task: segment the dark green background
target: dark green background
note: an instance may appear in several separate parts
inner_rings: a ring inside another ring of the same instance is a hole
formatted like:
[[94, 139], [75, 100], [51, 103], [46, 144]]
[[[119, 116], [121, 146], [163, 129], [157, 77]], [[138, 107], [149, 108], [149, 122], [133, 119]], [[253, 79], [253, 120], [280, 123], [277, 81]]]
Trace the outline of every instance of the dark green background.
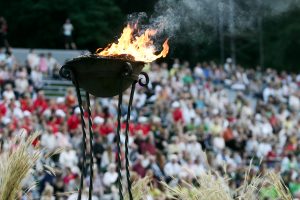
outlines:
[[[127, 14], [135, 12], [145, 12], [150, 16], [157, 0], [0, 0], [0, 14], [6, 18], [9, 30], [8, 37], [10, 44], [14, 47], [43, 48], [63, 48], [62, 25], [67, 17], [71, 19], [75, 28], [74, 35], [78, 48], [83, 49], [88, 49], [92, 51], [99, 47], [103, 47], [118, 37], [126, 22]], [[278, 16], [268, 17], [264, 18], [263, 25], [265, 67], [271, 67], [279, 69], [300, 71], [300, 8], [295, 8]], [[198, 61], [207, 61], [212, 59], [218, 62], [220, 57], [218, 34], [212, 33], [210, 39], [204, 40], [198, 40], [194, 37], [189, 43], [186, 37], [189, 27], [182, 27], [175, 37], [170, 39], [171, 51], [167, 59], [170, 60], [177, 57], [195, 63]], [[257, 30], [253, 29], [241, 34], [236, 38], [237, 54], [237, 62], [249, 67], [255, 67], [259, 62], [259, 39]], [[225, 34], [225, 57], [230, 56], [229, 41], [229, 36]]]

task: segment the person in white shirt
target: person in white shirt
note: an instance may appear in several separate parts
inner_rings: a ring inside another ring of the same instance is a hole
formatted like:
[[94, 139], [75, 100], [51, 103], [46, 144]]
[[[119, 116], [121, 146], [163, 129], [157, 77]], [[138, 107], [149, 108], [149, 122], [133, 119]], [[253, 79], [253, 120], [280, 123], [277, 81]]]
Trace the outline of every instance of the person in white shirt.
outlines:
[[274, 96], [274, 89], [271, 87], [267, 86], [263, 91], [263, 99], [265, 103], [267, 103], [269, 99], [270, 96]]
[[213, 144], [215, 151], [222, 151], [225, 147], [225, 143], [224, 139], [221, 134], [213, 138]]
[[164, 167], [164, 173], [168, 176], [175, 177], [173, 176], [178, 176], [181, 171], [181, 167], [179, 163], [178, 164], [178, 159], [177, 155], [173, 154], [171, 155], [170, 156], [170, 160]]
[[202, 147], [201, 147], [200, 143], [197, 142], [197, 139], [195, 135], [192, 135], [191, 137], [190, 135], [189, 142], [186, 146], [186, 150], [187, 152], [190, 156], [190, 157], [193, 161], [199, 156], [202, 151]]
[[263, 122], [261, 124], [261, 134], [263, 134], [263, 136], [268, 137], [273, 135], [273, 129], [271, 125], [267, 119], [265, 118], [263, 118]]
[[29, 87], [29, 83], [27, 77], [27, 75], [25, 71], [22, 71], [19, 75], [19, 77], [15, 80], [15, 84], [16, 90], [19, 94], [20, 95], [24, 94], [28, 89]]
[[32, 69], [38, 66], [39, 65], [39, 61], [40, 61], [39, 57], [32, 48], [31, 50], [30, 48], [29, 55], [28, 53], [26, 61], [28, 65], [31, 69]]
[[48, 183], [47, 182], [44, 190], [41, 196], [41, 200], [55, 200], [55, 198], [53, 192], [53, 187]]
[[103, 179], [103, 183], [106, 187], [110, 187], [117, 181], [118, 175], [116, 171], [116, 168], [115, 163], [114, 165], [113, 163], [108, 166], [108, 171], [104, 174]]
[[[89, 196], [88, 191], [89, 190], [87, 186], [86, 188], [83, 189], [83, 194], [82, 192], [81, 200], [89, 200]], [[74, 193], [72, 194], [69, 196], [68, 196], [67, 200], [77, 200], [78, 196], [78, 193]], [[99, 200], [99, 198], [97, 196], [93, 195], [92, 194], [91, 200]]]
[[197, 79], [203, 79], [204, 78], [204, 74], [203, 70], [201, 66], [201, 63], [197, 63], [197, 64], [194, 69], [194, 73]]
[[55, 150], [55, 149], [57, 146], [57, 142], [56, 138], [54, 134], [47, 131], [45, 132], [41, 135], [41, 145], [47, 149], [47, 151], [51, 151]]
[[5, 86], [5, 89], [2, 95], [4, 96], [2, 97], [8, 100], [15, 99], [15, 94], [13, 90], [12, 85], [8, 84]]
[[42, 88], [43, 84], [43, 76], [42, 72], [38, 69], [37, 68], [33, 68], [30, 76], [31, 76], [32, 81], [35, 88], [39, 89]]
[[48, 68], [48, 72], [51, 77], [53, 75], [53, 71], [55, 67], [58, 63], [56, 59], [54, 58], [50, 52], [49, 52], [46, 59]]
[[75, 151], [70, 147], [69, 146], [64, 149], [66, 150], [62, 152], [59, 157], [59, 161], [60, 165], [64, 168], [68, 167], [72, 168], [72, 167], [77, 165], [78, 161], [78, 158]]
[[71, 19], [66, 19], [66, 21], [63, 26], [63, 32], [65, 43], [65, 48], [68, 49], [70, 48], [70, 45], [72, 49], [76, 49], [76, 46], [74, 42], [72, 37], [72, 33], [74, 29], [74, 28], [70, 20]]
[[104, 152], [101, 159], [101, 165], [100, 163], [101, 168], [105, 169], [105, 168], [109, 166], [110, 163], [115, 162], [116, 159], [115, 158], [114, 153], [111, 146], [108, 146], [106, 150], [105, 152], [104, 150]]
[[261, 158], [267, 155], [272, 149], [272, 147], [270, 143], [266, 142], [263, 142], [259, 143], [257, 151], [257, 157]]
[[256, 151], [258, 147], [258, 143], [255, 135], [252, 136], [252, 137], [247, 140], [246, 145], [246, 151], [250, 154]]
[[199, 158], [198, 157], [190, 167], [191, 171], [195, 174], [194, 175], [198, 177], [205, 173], [205, 169], [203, 164], [201, 163]]
[[298, 111], [300, 110], [300, 100], [299, 96], [295, 95], [297, 94], [293, 94], [289, 96], [289, 98], [288, 103], [291, 108], [292, 109]]
[[141, 108], [145, 105], [147, 99], [147, 95], [143, 92], [143, 89], [139, 89], [136, 93], [136, 95], [134, 97], [134, 101], [136, 108], [140, 109]]

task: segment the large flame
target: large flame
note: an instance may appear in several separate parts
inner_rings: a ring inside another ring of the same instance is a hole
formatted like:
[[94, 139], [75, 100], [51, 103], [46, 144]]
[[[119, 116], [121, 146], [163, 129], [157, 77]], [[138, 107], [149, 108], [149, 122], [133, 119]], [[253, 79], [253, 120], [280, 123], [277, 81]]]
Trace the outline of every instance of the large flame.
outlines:
[[163, 44], [163, 50], [158, 54], [156, 54], [157, 51], [151, 38], [151, 37], [155, 35], [157, 31], [152, 29], [147, 29], [144, 33], [139, 36], [133, 36], [134, 32], [135, 28], [134, 28], [129, 25], [127, 25], [123, 30], [123, 32], [121, 36], [116, 43], [113, 43], [97, 54], [103, 56], [113, 56], [124, 55], [124, 54], [133, 56], [135, 61], [150, 62], [151, 62], [161, 57], [166, 57], [167, 54], [169, 50], [168, 41], [167, 39]]

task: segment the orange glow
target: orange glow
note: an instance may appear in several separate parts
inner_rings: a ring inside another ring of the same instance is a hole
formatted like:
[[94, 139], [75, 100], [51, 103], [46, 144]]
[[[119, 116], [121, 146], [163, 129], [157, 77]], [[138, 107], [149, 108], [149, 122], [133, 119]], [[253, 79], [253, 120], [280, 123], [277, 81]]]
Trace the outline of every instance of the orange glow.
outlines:
[[104, 56], [113, 56], [124, 55], [124, 54], [133, 56], [135, 61], [150, 62], [151, 62], [161, 57], [166, 57], [169, 51], [168, 40], [167, 40], [163, 43], [163, 47], [162, 51], [158, 54], [156, 54], [157, 51], [151, 38], [151, 37], [155, 35], [157, 31], [152, 29], [148, 29], [142, 34], [138, 36], [133, 35], [135, 28], [134, 28], [129, 25], [127, 25], [123, 30], [123, 32], [121, 36], [116, 43], [113, 43], [97, 54], [97, 55]]

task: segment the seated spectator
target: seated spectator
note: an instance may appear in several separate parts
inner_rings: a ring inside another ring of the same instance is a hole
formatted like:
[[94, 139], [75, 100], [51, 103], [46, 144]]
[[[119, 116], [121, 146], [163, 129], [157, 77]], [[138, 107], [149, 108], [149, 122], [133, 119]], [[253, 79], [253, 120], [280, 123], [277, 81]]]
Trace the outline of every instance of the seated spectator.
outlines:
[[59, 161], [59, 162], [63, 169], [68, 167], [71, 168], [77, 165], [78, 161], [78, 158], [75, 151], [70, 147], [66, 147], [64, 151], [60, 154]]
[[74, 111], [74, 114], [72, 115], [71, 116], [68, 120], [67, 122], [69, 131], [72, 134], [74, 134], [77, 129], [81, 127], [79, 127], [81, 121], [80, 117], [81, 115], [80, 108], [78, 107], [76, 107]]
[[174, 154], [173, 154], [171, 155], [170, 156], [170, 161], [165, 164], [164, 169], [164, 173], [168, 176], [173, 177], [177, 177], [181, 171], [181, 167], [179, 163], [178, 162], [178, 156]]
[[137, 159], [133, 165], [132, 168], [133, 171], [137, 173], [140, 177], [145, 177], [146, 173], [146, 168], [149, 166], [147, 165], [151, 163], [147, 162], [149, 161], [145, 159], [144, 156], [140, 155], [137, 158]]
[[27, 92], [29, 87], [29, 83], [27, 78], [27, 74], [24, 70], [19, 73], [19, 77], [15, 80], [15, 89], [18, 94], [18, 95], [22, 95], [26, 92]]
[[27, 54], [27, 59], [26, 61], [28, 65], [31, 69], [36, 68], [38, 67], [39, 63], [39, 58], [37, 54], [35, 53], [34, 49], [30, 49], [28, 56]]
[[34, 101], [33, 103], [33, 107], [34, 111], [38, 113], [38, 114], [42, 114], [48, 107], [48, 104], [46, 100], [44, 94], [44, 90], [43, 92], [42, 90], [38, 92], [37, 97]]
[[52, 77], [54, 68], [56, 67], [57, 64], [58, 66], [58, 61], [51, 55], [53, 54], [49, 52], [47, 55], [47, 58], [46, 58], [48, 73], [47, 71], [48, 76]]
[[107, 172], [104, 173], [103, 182], [104, 186], [106, 187], [106, 191], [110, 191], [112, 189], [111, 187], [116, 183], [118, 176], [117, 171], [116, 173], [116, 168], [115, 164], [111, 163], [112, 164], [109, 164]]
[[38, 56], [40, 57], [39, 60], [39, 64], [38, 69], [44, 74], [42, 75], [46, 75], [48, 72], [48, 66], [46, 58], [44, 54], [42, 53]]
[[116, 154], [112, 151], [112, 147], [110, 146], [108, 146], [106, 150], [103, 152], [101, 162], [101, 170], [105, 171], [109, 165], [111, 163], [115, 163], [116, 161]]
[[46, 185], [41, 197], [41, 200], [55, 200], [55, 198], [53, 192], [53, 187], [49, 184]]
[[5, 86], [5, 89], [2, 95], [3, 97], [4, 98], [8, 100], [11, 100], [16, 98], [15, 93], [14, 93], [12, 85], [8, 84]]
[[43, 75], [41, 71], [36, 67], [34, 67], [31, 72], [30, 77], [33, 83], [34, 88], [37, 90], [41, 89], [43, 85]]

